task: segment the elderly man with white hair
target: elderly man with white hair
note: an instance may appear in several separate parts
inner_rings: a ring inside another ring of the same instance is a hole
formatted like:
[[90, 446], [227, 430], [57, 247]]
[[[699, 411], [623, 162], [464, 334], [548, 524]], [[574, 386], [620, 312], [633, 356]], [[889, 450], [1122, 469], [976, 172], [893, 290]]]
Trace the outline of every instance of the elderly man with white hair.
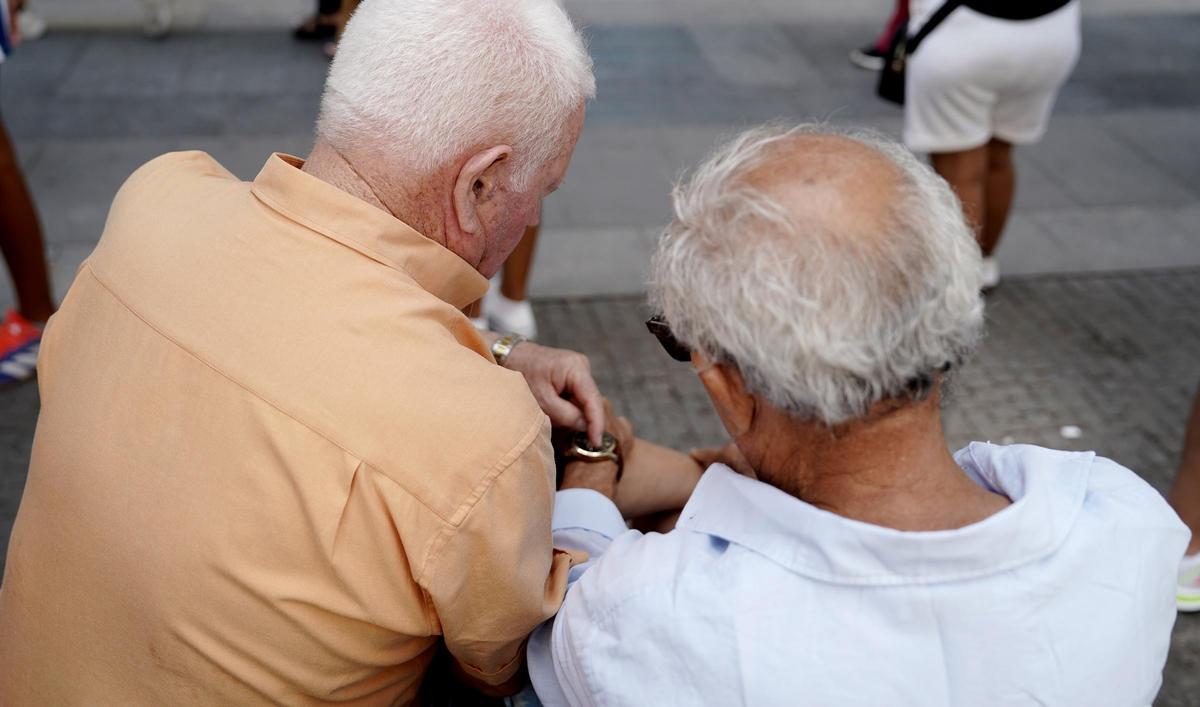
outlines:
[[527, 634], [559, 607], [573, 555], [553, 550], [550, 526], [555, 479], [548, 415], [559, 425], [588, 428], [593, 444], [601, 441], [606, 415], [583, 356], [478, 334], [461, 309], [478, 298], [566, 172], [595, 83], [583, 42], [556, 0], [366, 0], [346, 32], [323, 99], [315, 147], [307, 160], [273, 154], [253, 182], [241, 182], [203, 152], [170, 153], [139, 169], [116, 196], [104, 234], [47, 331], [40, 364], [41, 414], [0, 598], [0, 700], [1, 704], [406, 704], [414, 701], [427, 667], [443, 645], [468, 680], [500, 687], [521, 671]]
[[528, 648], [532, 683], [546, 705], [1149, 705], [1159, 689], [1174, 617], [1174, 571], [1189, 534], [1161, 497], [1129, 470], [1093, 454], [975, 443], [951, 456], [938, 415], [948, 374], [968, 356], [981, 334], [980, 252], [947, 184], [902, 148], [871, 134], [806, 128], [753, 130], [721, 148], [675, 196], [676, 218], [663, 237], [653, 265], [652, 300], [662, 313], [651, 325], [673, 357], [692, 364], [735, 444], [704, 475], [673, 532], [663, 535], [627, 532], [614, 508], [601, 515], [591, 490], [564, 490], [555, 513], [556, 539], [601, 557], [572, 571], [574, 583], [556, 620], [540, 629]]

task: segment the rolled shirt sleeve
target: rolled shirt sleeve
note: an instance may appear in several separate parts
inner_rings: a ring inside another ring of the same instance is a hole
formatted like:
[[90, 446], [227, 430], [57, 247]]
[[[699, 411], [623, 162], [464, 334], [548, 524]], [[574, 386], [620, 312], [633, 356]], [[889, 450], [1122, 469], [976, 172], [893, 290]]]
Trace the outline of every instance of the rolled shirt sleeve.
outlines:
[[[556, 493], [552, 525], [555, 546], [575, 552], [587, 552], [587, 562], [575, 564], [570, 570], [568, 584], [574, 584], [602, 556], [614, 539], [630, 531], [615, 504], [600, 493], [585, 489], [569, 489]], [[556, 707], [569, 704], [555, 670], [552, 649], [554, 620], [542, 624], [531, 636], [527, 648], [527, 657], [531, 683], [544, 707]]]

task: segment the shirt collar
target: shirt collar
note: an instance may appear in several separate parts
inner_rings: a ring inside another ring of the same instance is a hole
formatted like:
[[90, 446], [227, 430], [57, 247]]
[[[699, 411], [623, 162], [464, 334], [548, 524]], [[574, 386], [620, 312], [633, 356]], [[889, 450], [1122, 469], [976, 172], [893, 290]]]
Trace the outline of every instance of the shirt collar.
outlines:
[[1094, 454], [1061, 452], [1023, 445], [1004, 447], [976, 443], [957, 453], [956, 460], [977, 483], [1008, 496], [1014, 503], [993, 516], [961, 529], [927, 532], [904, 532], [851, 520], [815, 507], [766, 484], [740, 475], [719, 463], [707, 470], [682, 513], [679, 528], [713, 535], [749, 549], [800, 574], [839, 584], [878, 585], [918, 584], [961, 580], [1009, 570], [1048, 556], [1063, 543], [1082, 507]]
[[386, 212], [303, 171], [304, 160], [280, 153], [275, 153], [270, 157], [253, 183], [252, 193], [264, 204], [288, 218], [359, 252], [384, 265], [408, 274], [420, 287], [460, 310], [482, 297], [488, 289], [488, 280], [453, 252], [426, 237]]

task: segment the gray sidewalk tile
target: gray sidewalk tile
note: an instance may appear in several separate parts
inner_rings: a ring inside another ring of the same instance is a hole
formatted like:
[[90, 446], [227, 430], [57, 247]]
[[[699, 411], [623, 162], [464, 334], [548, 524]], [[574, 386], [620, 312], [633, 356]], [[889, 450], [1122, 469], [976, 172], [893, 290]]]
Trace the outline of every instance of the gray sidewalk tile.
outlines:
[[1200, 130], [1197, 126], [1200, 120], [1195, 110], [1164, 111], [1158, 110], [1105, 115], [1102, 119], [1104, 125], [1125, 144], [1144, 158], [1172, 176], [1177, 183], [1191, 190], [1194, 196], [1200, 199]]
[[1035, 211], [1029, 214], [1031, 220], [1039, 225], [1056, 240], [1074, 253], [1073, 264], [1057, 270], [1067, 272], [1180, 267], [1200, 265], [1200, 247], [1195, 232], [1188, 233], [1177, 220], [1176, 209], [1169, 207], [1123, 207], [1118, 206]]
[[1013, 152], [1016, 170], [1016, 194], [1013, 208], [1018, 212], [1029, 209], [1054, 208], [1063, 208], [1081, 205], [1079, 201], [1067, 190], [1060, 180], [1050, 174], [1031, 154], [1038, 147], [1016, 147]]
[[36, 166], [44, 150], [45, 145], [43, 141], [37, 140], [24, 140], [15, 143], [14, 148], [17, 154], [18, 163], [23, 172], [27, 174]]
[[802, 85], [819, 86], [822, 82], [821, 74], [793, 44], [781, 28], [768, 25], [745, 27], [716, 27], [712, 25], [698, 25], [689, 28], [703, 56], [720, 78], [735, 85], [771, 88], [778, 90], [799, 90]]
[[[535, 298], [627, 295], [643, 292], [651, 250], [644, 230], [637, 228], [618, 228], [596, 229], [583, 228], [555, 229], [545, 228], [541, 234], [530, 286], [531, 296]], [[589, 263], [605, 262], [604, 268], [592, 268]]]
[[[88, 45], [58, 89], [58, 93], [65, 97], [105, 97], [128, 96], [152, 97], [176, 95], [184, 74], [187, 58], [186, 52], [160, 43], [149, 42], [135, 34], [108, 36], [104, 42], [93, 42]], [[114, 67], [120, 67], [120, 71], [113, 71]]]
[[1078, 253], [1046, 230], [1031, 214], [1019, 209], [1011, 215], [996, 255], [1003, 277], [1018, 275], [1032, 275], [1077, 270]]
[[1169, 175], [1107, 132], [1095, 117], [1066, 115], [1055, 117], [1044, 141], [1025, 150], [1027, 156], [1056, 181], [1081, 204], [1098, 206], [1142, 204], [1180, 205], [1193, 201], [1196, 196]]
[[312, 132], [318, 115], [319, 95], [279, 95], [266, 97], [240, 96], [227, 97], [220, 105], [222, 116], [219, 128], [207, 134], [242, 135], [258, 136]]
[[126, 96], [122, 97], [65, 97], [47, 101], [28, 102], [5, 109], [5, 122], [17, 139], [31, 138], [86, 139], [144, 137], [170, 137], [182, 135], [220, 135], [228, 121], [226, 114], [229, 108], [224, 102], [188, 98], [166, 101], [159, 97]]
[[662, 130], [615, 129], [600, 127], [585, 129], [563, 186], [551, 199], [564, 201], [573, 227], [618, 227], [665, 223], [670, 211], [666, 199], [676, 171], [666, 146], [661, 140]]

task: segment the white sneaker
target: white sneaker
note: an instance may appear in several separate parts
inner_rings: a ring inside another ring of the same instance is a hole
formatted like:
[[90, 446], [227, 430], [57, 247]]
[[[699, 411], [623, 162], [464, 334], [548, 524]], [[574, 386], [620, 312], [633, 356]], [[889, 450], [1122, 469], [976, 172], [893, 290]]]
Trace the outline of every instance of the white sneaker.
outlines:
[[1177, 578], [1177, 609], [1182, 612], [1193, 612], [1200, 611], [1200, 553], [1183, 557], [1180, 563]]
[[982, 263], [981, 276], [981, 289], [985, 291], [995, 288], [1000, 282], [1000, 273], [998, 264], [994, 257], [983, 257]]
[[43, 37], [47, 29], [47, 24], [45, 20], [28, 9], [20, 11], [17, 16], [17, 25], [20, 29], [22, 40], [27, 41], [35, 41]]
[[509, 299], [502, 294], [497, 286], [493, 286], [485, 298], [484, 310], [493, 330], [499, 333], [515, 333], [530, 339], [535, 339], [537, 335], [537, 325], [532, 306], [528, 300], [520, 301]]

